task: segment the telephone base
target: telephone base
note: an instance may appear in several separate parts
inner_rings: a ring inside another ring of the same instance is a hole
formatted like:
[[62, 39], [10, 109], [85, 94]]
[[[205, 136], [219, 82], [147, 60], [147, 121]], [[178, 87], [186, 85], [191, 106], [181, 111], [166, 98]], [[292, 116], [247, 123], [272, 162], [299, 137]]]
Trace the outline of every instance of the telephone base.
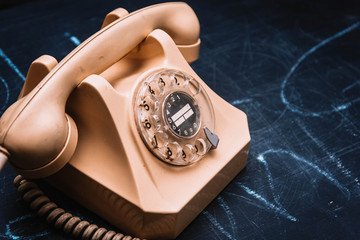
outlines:
[[204, 209], [231, 181], [246, 165], [247, 154], [249, 149], [248, 143], [233, 159], [231, 159], [225, 167], [219, 171], [217, 175], [206, 184], [180, 211], [172, 213], [167, 213], [145, 212], [137, 206], [103, 186], [90, 177], [85, 175], [81, 172], [69, 164], [57, 173], [51, 176], [46, 179], [49, 183], [56, 187], [78, 202], [121, 230], [139, 238], [154, 239], [174, 239], [198, 216]]

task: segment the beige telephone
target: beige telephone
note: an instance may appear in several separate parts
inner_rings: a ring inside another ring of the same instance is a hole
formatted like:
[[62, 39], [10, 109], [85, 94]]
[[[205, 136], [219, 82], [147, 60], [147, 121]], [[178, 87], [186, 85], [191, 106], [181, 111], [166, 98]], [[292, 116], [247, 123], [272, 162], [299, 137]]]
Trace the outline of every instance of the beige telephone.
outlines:
[[[0, 122], [0, 157], [3, 162], [7, 160], [17, 172], [28, 178], [43, 178], [120, 229], [143, 238], [156, 239], [175, 238], [219, 193], [245, 166], [249, 148], [250, 138], [246, 115], [226, 102], [212, 91], [191, 68], [188, 63], [197, 60], [199, 51], [199, 22], [193, 10], [184, 3], [166, 3], [148, 7], [129, 14], [123, 9], [118, 9], [107, 15], [101, 30], [81, 44], [59, 63], [53, 57], [43, 56], [33, 62], [29, 70], [25, 84], [18, 100], [2, 116]], [[59, 213], [52, 221], [64, 216]]]

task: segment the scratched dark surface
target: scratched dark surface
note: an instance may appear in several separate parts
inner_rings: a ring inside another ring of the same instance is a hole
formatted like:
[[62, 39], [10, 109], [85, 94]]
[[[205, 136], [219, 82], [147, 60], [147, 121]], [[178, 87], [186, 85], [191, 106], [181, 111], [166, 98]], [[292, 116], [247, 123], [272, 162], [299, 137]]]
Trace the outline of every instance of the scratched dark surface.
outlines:
[[[215, 92], [247, 114], [252, 138], [247, 167], [194, 221], [177, 239], [360, 239], [360, 16], [360, 4], [355, 1], [242, 1], [188, 1], [200, 18], [202, 43], [200, 59], [192, 65], [195, 70]], [[104, 16], [114, 8], [123, 7], [132, 11], [156, 2], [150, 1], [38, 1], [0, 1], [0, 109], [1, 113], [17, 98], [30, 63], [42, 54], [49, 54], [60, 60], [79, 44], [99, 29]], [[20, 198], [12, 184], [15, 172], [7, 165], [0, 175], [0, 239], [68, 239], [69, 237], [53, 229], [36, 216]], [[48, 186], [44, 186], [52, 197], [63, 207], [97, 224], [111, 227], [88, 211]]]

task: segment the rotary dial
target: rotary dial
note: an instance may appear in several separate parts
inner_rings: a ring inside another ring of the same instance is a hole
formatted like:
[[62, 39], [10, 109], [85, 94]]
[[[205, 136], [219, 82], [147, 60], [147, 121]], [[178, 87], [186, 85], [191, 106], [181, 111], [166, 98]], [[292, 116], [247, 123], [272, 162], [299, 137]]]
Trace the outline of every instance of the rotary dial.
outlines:
[[215, 128], [213, 108], [210, 100], [205, 91], [198, 82], [191, 76], [179, 71], [166, 69], [155, 72], [141, 82], [134, 100], [135, 117], [138, 131], [147, 147], [161, 160], [170, 164], [177, 165], [188, 165], [201, 159], [210, 149], [213, 145], [208, 136], [208, 132], [213, 133]]

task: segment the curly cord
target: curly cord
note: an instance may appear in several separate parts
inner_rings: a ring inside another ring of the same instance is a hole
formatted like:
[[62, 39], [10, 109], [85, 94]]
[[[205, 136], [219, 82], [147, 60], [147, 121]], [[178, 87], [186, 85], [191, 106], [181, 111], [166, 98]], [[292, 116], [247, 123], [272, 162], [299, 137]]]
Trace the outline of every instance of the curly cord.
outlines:
[[54, 225], [56, 229], [62, 229], [65, 233], [70, 234], [75, 238], [80, 238], [83, 240], [141, 240], [141, 239], [118, 233], [112, 230], [108, 231], [106, 228], [100, 227], [94, 224], [90, 224], [88, 221], [84, 221], [60, 208], [46, 196], [45, 196], [43, 191], [39, 188], [37, 184], [27, 179], [20, 175], [14, 178], [14, 184], [18, 191], [26, 202], [30, 203], [30, 208], [38, 213], [39, 217], [44, 217], [48, 223]]

